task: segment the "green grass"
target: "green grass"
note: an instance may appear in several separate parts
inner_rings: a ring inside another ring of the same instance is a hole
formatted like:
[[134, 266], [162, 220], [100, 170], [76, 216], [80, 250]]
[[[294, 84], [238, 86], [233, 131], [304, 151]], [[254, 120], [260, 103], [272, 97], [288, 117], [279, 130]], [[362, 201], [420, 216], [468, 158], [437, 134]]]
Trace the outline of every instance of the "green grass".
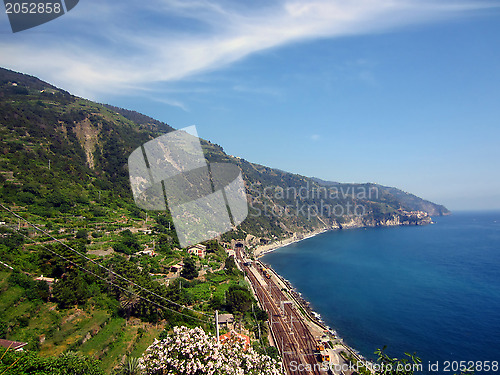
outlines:
[[163, 330], [163, 326], [159, 324], [157, 328], [152, 328], [146, 331], [137, 341], [130, 355], [133, 357], [140, 357], [149, 346], [153, 343], [154, 339], [158, 337]]
[[225, 294], [229, 288], [230, 284], [226, 283], [225, 284], [221, 284], [216, 286], [216, 288], [213, 292], [213, 296], [216, 297], [225, 298]]
[[98, 332], [109, 318], [109, 313], [105, 311], [94, 311], [90, 314], [81, 310], [71, 309], [65, 313], [61, 320], [60, 328], [56, 330], [52, 337], [48, 338], [42, 346], [40, 351], [42, 355], [57, 355], [69, 349], [73, 350], [78, 348], [88, 332]]
[[188, 289], [189, 292], [195, 301], [208, 301], [211, 297], [210, 283], [201, 283], [197, 285]]
[[1, 291], [8, 286], [8, 284], [7, 280], [11, 273], [11, 272], [6, 271], [2, 271], [1, 273], [0, 271], [0, 291]]
[[0, 300], [0, 311], [5, 319], [9, 319], [16, 315], [12, 310], [15, 310], [15, 307], [22, 297], [24, 293], [21, 287], [14, 286], [16, 287], [11, 287], [1, 293]]
[[137, 336], [137, 327], [131, 326], [126, 326], [121, 328], [121, 334], [114, 338], [113, 345], [109, 346], [105, 356], [102, 360], [102, 367], [106, 372], [110, 373], [113, 368], [122, 361], [123, 355], [128, 355], [131, 351], [135, 340]]
[[206, 278], [209, 283], [216, 285], [220, 283], [226, 282], [228, 279], [228, 278], [223, 271], [220, 271], [215, 273], [209, 274], [207, 274]]
[[18, 301], [5, 311], [4, 316], [7, 320], [13, 320], [20, 317], [25, 316], [30, 317], [31, 313], [35, 306], [35, 303], [21, 298]]
[[178, 262], [182, 260], [182, 256], [180, 253], [174, 252], [175, 253], [166, 256], [161, 260], [161, 264], [163, 264], [167, 266], [171, 266], [178, 263]]
[[[39, 346], [39, 352], [41, 356], [57, 355], [69, 350], [75, 350], [102, 360], [102, 366], [108, 373], [121, 362], [124, 356], [133, 352], [138, 357], [144, 351], [160, 333], [163, 329], [146, 325], [144, 333], [139, 338], [137, 325], [126, 325], [125, 319], [117, 317], [112, 319], [107, 311], [100, 310], [84, 311], [79, 309], [57, 310], [56, 305], [52, 303], [39, 304], [23, 299], [23, 290], [16, 286], [7, 288], [7, 279], [10, 272], [0, 272], [0, 287], [2, 291], [0, 298], [0, 314], [10, 322], [16, 322], [19, 317], [29, 317], [28, 327], [21, 327], [16, 323], [8, 338], [16, 340], [28, 342], [30, 349], [35, 349]], [[45, 341], [39, 345], [40, 340], [45, 335]], [[93, 336], [83, 342], [89, 333]]]
[[125, 319], [121, 318], [112, 318], [98, 333], [83, 344], [79, 349], [80, 351], [84, 353], [98, 358], [104, 355], [108, 351], [110, 346], [114, 345], [116, 338], [122, 334], [123, 327], [125, 326]]

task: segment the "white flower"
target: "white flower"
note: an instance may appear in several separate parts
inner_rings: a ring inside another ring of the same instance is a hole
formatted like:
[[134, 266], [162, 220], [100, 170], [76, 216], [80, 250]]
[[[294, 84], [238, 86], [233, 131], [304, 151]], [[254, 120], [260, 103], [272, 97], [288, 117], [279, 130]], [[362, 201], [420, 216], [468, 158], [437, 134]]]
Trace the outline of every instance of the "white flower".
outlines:
[[165, 339], [160, 341], [155, 339], [153, 343], [145, 352], [139, 361], [141, 369], [147, 374], [173, 374], [199, 375], [203, 374], [214, 375], [278, 375], [282, 374], [280, 363], [267, 356], [255, 353], [251, 347], [243, 352], [243, 344], [238, 340], [228, 340], [222, 345], [218, 344], [214, 336], [206, 333], [199, 327], [192, 329], [185, 327], [175, 327], [172, 334]]

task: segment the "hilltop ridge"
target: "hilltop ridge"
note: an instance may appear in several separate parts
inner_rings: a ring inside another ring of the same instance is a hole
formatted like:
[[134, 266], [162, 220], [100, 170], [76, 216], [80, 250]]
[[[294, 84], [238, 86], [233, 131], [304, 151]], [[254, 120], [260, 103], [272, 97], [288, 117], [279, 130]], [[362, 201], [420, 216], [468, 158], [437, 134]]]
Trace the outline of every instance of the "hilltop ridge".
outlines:
[[[374, 226], [421, 225], [431, 223], [430, 214], [447, 214], [445, 208], [396, 189], [373, 184], [347, 184], [323, 181], [252, 163], [240, 157], [227, 155], [221, 146], [206, 140], [200, 140], [207, 161], [235, 163], [241, 169], [248, 199], [249, 215], [241, 225], [217, 239], [205, 242], [206, 257], [200, 259], [180, 247], [170, 212], [144, 211], [135, 205], [130, 187], [127, 164], [129, 154], [142, 144], [175, 129], [169, 125], [139, 113], [82, 99], [36, 78], [0, 68], [0, 203], [7, 208], [0, 211], [0, 337], [27, 342], [27, 349], [43, 356], [56, 356], [70, 349], [100, 359], [100, 366], [110, 372], [125, 361], [126, 356], [140, 356], [148, 345], [176, 325], [200, 325], [209, 331], [213, 325], [209, 318], [216, 310], [239, 314], [253, 341], [252, 345], [267, 353], [278, 353], [266, 340], [266, 314], [256, 304], [228, 248], [241, 241], [248, 257], [257, 257], [264, 244], [275, 247], [287, 240], [296, 240], [324, 230]], [[50, 287], [44, 280], [52, 280]]]
[[[104, 196], [122, 199], [122, 204], [134, 211], [140, 210], [134, 206], [128, 180], [127, 157], [133, 150], [149, 140], [174, 129], [169, 125], [137, 112], [85, 100], [31, 76], [0, 69], [0, 110], [3, 158], [0, 164], [0, 177], [5, 184], [0, 191], [0, 198], [18, 204], [29, 204], [32, 212], [47, 216], [40, 207], [48, 207], [49, 212], [57, 211], [57, 205], [73, 210], [91, 211], [99, 206], [95, 198]], [[242, 171], [248, 196], [250, 209], [248, 218], [235, 230], [225, 235], [226, 240], [235, 239], [260, 238], [277, 239], [321, 229], [338, 228], [353, 225], [365, 226], [423, 224], [430, 222], [429, 215], [441, 215], [450, 213], [446, 208], [395, 188], [370, 183], [350, 184], [324, 181], [255, 164], [238, 157], [227, 155], [221, 146], [202, 139], [203, 152], [209, 162], [230, 162], [238, 165]], [[48, 202], [53, 192], [58, 192], [61, 203]], [[53, 177], [45, 175], [50, 163]]]

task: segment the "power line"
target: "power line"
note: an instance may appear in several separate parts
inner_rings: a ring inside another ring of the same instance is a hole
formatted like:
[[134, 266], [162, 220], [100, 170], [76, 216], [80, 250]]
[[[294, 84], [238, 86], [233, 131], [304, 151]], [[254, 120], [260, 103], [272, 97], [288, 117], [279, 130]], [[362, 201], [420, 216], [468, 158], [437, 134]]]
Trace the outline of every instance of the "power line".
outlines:
[[[37, 226], [0, 203], [0, 207], [19, 219], [24, 221], [35, 229], [43, 233], [55, 241], [81, 257], [101, 268], [114, 275], [144, 291], [180, 308], [182, 308], [193, 312], [199, 314], [206, 316], [208, 318], [212, 318], [212, 316], [195, 310], [186, 306], [184, 306], [168, 299], [152, 291], [147, 289], [136, 283], [128, 279], [108, 268], [79, 252], [63, 242]], [[32, 242], [37, 243], [30, 238], [29, 238]], [[19, 232], [19, 233], [25, 237], [25, 235]], [[54, 252], [56, 255], [60, 256], [59, 254]], [[43, 244], [42, 246], [47, 249]]]
[[190, 318], [206, 323], [207, 321], [198, 318], [175, 310], [159, 304], [155, 302], [132, 291], [126, 289], [121, 286], [114, 283], [106, 279], [92, 271], [67, 258], [42, 244], [40, 244], [24, 234], [20, 232], [18, 233], [34, 243], [39, 245], [48, 251], [70, 263], [81, 269], [86, 272], [93, 275], [101, 280], [118, 288], [127, 293], [132, 294], [156, 306], [184, 316]]
[[104, 266], [83, 254], [74, 249], [60, 240], [56, 238], [44, 230], [40, 228], [26, 219], [12, 211], [0, 203], [0, 206], [16, 217], [24, 221], [37, 230], [43, 233], [57, 242], [88, 261], [109, 272], [127, 282], [146, 292], [147, 292], [169, 303], [177, 306], [181, 308], [184, 308], [211, 318], [212, 316], [203, 313], [182, 305], [170, 300], [147, 289], [126, 278], [110, 269]]

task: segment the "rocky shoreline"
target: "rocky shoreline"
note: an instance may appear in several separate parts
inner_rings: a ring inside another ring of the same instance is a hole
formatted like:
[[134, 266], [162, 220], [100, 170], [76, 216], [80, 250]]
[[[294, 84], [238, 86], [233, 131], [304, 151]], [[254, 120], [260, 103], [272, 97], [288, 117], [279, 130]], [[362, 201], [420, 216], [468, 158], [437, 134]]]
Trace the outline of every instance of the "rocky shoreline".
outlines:
[[343, 338], [339, 336], [336, 330], [328, 325], [322, 320], [321, 315], [312, 309], [309, 302], [303, 298], [300, 292], [286, 279], [280, 275], [269, 265], [259, 261], [263, 267], [272, 272], [286, 290], [301, 312], [302, 318], [318, 341], [314, 343], [325, 341], [333, 345], [330, 349], [340, 348], [345, 352], [350, 353], [351, 356], [362, 363], [369, 363], [369, 361], [355, 349], [344, 342]]
[[424, 225], [433, 224], [432, 219], [427, 212], [419, 211], [408, 211], [401, 210], [384, 218], [378, 218], [362, 216], [357, 216], [342, 220], [342, 222], [335, 220], [329, 225], [310, 232], [302, 233], [296, 233], [292, 236], [287, 238], [262, 245], [258, 245], [253, 248], [253, 254], [255, 258], [259, 258], [270, 252], [274, 251], [280, 248], [291, 244], [317, 235], [332, 230], [338, 230], [362, 228], [385, 227], [416, 225]]

